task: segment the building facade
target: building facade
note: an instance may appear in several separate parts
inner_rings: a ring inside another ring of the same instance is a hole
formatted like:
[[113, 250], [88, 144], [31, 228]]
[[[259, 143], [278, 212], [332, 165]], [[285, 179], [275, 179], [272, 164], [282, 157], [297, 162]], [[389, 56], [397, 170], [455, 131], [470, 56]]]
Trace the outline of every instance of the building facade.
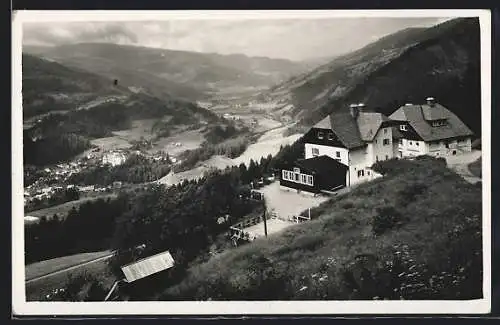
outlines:
[[[372, 170], [371, 166], [378, 161], [392, 159], [397, 155], [398, 143], [394, 132], [394, 127], [399, 125], [399, 121], [393, 121], [380, 113], [367, 111], [362, 104], [350, 105], [349, 112], [335, 113], [326, 117], [311, 128], [304, 136], [304, 143], [305, 159], [301, 161], [302, 166], [311, 160], [326, 156], [330, 159], [322, 159], [322, 164], [330, 164], [332, 169], [327, 174], [314, 164], [310, 164], [308, 169], [314, 180], [314, 175], [329, 179], [325, 184], [318, 184], [319, 187], [328, 191], [327, 187], [344, 185], [349, 186], [362, 182], [371, 180], [381, 175]], [[283, 186], [303, 189], [303, 185], [307, 185], [308, 177], [304, 178], [305, 183], [300, 186], [294, 186], [288, 180], [289, 170], [283, 169], [280, 181]], [[318, 171], [314, 173], [317, 167]], [[299, 172], [299, 181], [301, 177]], [[294, 166], [299, 170], [298, 166]]]
[[421, 105], [407, 104], [401, 107], [390, 116], [390, 119], [400, 122], [398, 130], [402, 135], [398, 142], [397, 157], [410, 157], [422, 155], [430, 155], [436, 157], [444, 157], [472, 151], [472, 140], [473, 132], [453, 113], [442, 105], [438, 104], [432, 97], [428, 97], [426, 104]]

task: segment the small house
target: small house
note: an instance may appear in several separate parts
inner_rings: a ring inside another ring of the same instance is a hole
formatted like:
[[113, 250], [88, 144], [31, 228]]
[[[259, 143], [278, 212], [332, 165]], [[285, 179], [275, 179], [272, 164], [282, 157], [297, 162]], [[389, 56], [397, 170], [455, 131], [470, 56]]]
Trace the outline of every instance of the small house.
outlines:
[[347, 182], [346, 176], [348, 167], [335, 159], [326, 155], [322, 155], [308, 159], [303, 159], [295, 161], [294, 163], [286, 164], [282, 166], [279, 180], [281, 186], [298, 190], [299, 191], [304, 191], [316, 194], [324, 190], [329, 191], [344, 187], [346, 186]]

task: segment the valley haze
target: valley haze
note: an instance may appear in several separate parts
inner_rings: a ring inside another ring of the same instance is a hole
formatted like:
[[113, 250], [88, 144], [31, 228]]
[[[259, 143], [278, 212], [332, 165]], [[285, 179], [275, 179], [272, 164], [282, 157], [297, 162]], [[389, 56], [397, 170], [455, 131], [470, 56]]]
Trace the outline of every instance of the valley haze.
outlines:
[[[436, 11], [420, 15], [394, 12], [367, 14], [283, 16], [284, 12], [265, 15], [207, 19], [206, 12], [179, 19], [144, 14], [143, 19], [114, 19], [101, 11], [87, 20], [53, 19], [27, 12], [16, 15], [17, 40], [19, 97], [13, 102], [23, 109], [13, 118], [19, 122], [23, 160], [19, 190], [25, 202], [14, 210], [13, 231], [24, 234], [13, 241], [22, 255], [13, 257], [16, 308], [26, 314], [70, 314], [72, 310], [54, 307], [69, 302], [75, 309], [99, 305], [104, 309], [80, 309], [79, 313], [132, 313], [126, 302], [142, 304], [134, 313], [160, 313], [156, 304], [167, 314], [256, 313], [260, 314], [321, 313], [356, 301], [354, 312], [394, 313], [407, 312], [482, 313], [490, 307], [490, 278], [489, 233], [482, 231], [489, 222], [489, 129], [483, 122], [488, 119], [489, 81], [484, 72], [490, 61], [485, 44], [489, 16], [479, 11]], [[217, 305], [212, 309], [186, 307], [189, 301]], [[123, 302], [124, 309], [116, 309], [111, 302]], [[294, 302], [299, 309], [288, 309], [286, 302]], [[45, 301], [44, 310], [32, 303]]]

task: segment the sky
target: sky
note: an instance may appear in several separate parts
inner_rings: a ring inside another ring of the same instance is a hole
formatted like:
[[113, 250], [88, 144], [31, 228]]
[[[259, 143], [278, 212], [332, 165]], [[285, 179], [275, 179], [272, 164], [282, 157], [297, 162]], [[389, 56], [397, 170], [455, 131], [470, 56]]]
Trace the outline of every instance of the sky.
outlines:
[[381, 37], [409, 27], [429, 27], [448, 19], [435, 17], [425, 18], [416, 17], [410, 18], [394, 17], [390, 18], [374, 17], [370, 18], [349, 17], [288, 19], [194, 20], [184, 20], [85, 22], [32, 22], [23, 24], [23, 45], [57, 45], [86, 42], [102, 42], [180, 50], [226, 54], [245, 54], [251, 56], [263, 56], [288, 59], [297, 61], [337, 56], [357, 49]]

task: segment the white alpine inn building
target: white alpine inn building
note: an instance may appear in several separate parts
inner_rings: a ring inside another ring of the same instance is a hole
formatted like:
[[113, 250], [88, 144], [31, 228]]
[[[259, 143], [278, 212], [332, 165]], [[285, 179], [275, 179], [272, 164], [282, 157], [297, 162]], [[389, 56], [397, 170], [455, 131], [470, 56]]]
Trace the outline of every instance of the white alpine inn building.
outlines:
[[423, 155], [429, 155], [437, 157], [444, 157], [472, 151], [472, 139], [473, 133], [456, 115], [446, 108], [435, 101], [434, 97], [428, 97], [426, 103], [421, 105], [407, 104], [401, 107], [390, 116], [391, 120], [396, 120], [400, 122], [399, 130], [402, 136], [398, 144], [398, 157], [409, 157]]

